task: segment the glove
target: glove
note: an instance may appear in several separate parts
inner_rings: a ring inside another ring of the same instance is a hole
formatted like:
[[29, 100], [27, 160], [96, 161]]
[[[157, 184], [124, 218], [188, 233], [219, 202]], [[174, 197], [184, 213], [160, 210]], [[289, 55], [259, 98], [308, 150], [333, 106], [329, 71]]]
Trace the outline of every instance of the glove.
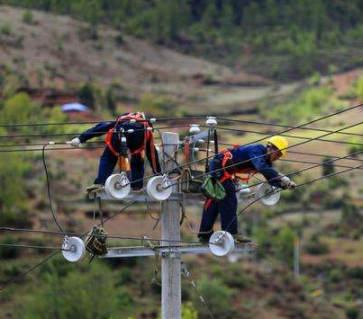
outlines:
[[73, 139], [70, 141], [66, 143], [69, 144], [74, 148], [78, 148], [80, 146], [81, 142], [79, 138], [77, 137]]
[[295, 182], [291, 181], [287, 176], [282, 176], [280, 180], [281, 184], [281, 187], [284, 189], [293, 189], [297, 186]]

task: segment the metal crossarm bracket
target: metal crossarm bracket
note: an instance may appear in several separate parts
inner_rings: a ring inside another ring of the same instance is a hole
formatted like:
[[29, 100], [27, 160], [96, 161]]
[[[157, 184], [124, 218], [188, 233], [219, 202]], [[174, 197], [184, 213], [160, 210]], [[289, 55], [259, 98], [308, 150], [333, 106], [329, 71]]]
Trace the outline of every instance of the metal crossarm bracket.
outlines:
[[[100, 258], [111, 258], [134, 257], [152, 257], [156, 254], [163, 256], [169, 255], [170, 257], [185, 254], [212, 254], [208, 245], [194, 244], [189, 245], [153, 246], [153, 248], [141, 247], [143, 246], [126, 247], [108, 248], [108, 254]], [[257, 245], [249, 243], [250, 244], [236, 244], [233, 253], [245, 254], [249, 254], [255, 251]]]

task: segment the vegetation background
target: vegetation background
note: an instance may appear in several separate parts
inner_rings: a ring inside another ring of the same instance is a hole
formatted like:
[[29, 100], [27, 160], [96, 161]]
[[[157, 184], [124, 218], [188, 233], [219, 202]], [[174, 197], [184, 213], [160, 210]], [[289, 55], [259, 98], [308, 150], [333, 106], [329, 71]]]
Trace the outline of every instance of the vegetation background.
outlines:
[[[91, 125], [68, 125], [72, 122], [108, 120], [123, 112], [141, 110], [155, 117], [181, 117], [213, 114], [240, 120], [271, 123], [277, 127], [224, 122], [219, 131], [221, 144], [248, 143], [279, 130], [277, 125], [294, 125], [361, 103], [363, 99], [363, 1], [357, 0], [111, 0], [0, 0], [0, 227], [9, 227], [57, 230], [50, 213], [45, 190], [46, 182], [40, 149], [50, 138], [61, 143], [77, 135]], [[363, 185], [359, 169], [291, 192], [283, 192], [283, 198], [276, 207], [253, 206], [239, 221], [240, 231], [251, 237], [259, 245], [255, 255], [236, 260], [209, 256], [186, 257], [185, 261], [215, 318], [317, 319], [332, 318], [362, 319], [363, 281], [362, 235], [363, 225], [362, 203]], [[160, 281], [158, 260], [138, 258], [86, 261], [75, 264], [68, 263], [58, 254], [8, 287], [9, 282], [48, 256], [48, 251], [0, 246], [0, 318], [75, 318], [128, 319], [160, 317]], [[54, 206], [61, 222], [68, 231], [83, 232], [92, 226], [94, 203], [85, 199], [84, 190], [93, 179], [103, 144], [96, 143], [100, 148], [46, 152]], [[328, 136], [329, 142], [316, 141], [294, 149], [311, 155], [291, 154], [277, 166], [284, 173], [304, 168], [307, 164], [293, 162], [299, 160], [325, 164], [293, 178], [299, 183], [358, 165], [363, 159], [359, 156], [330, 165], [331, 156], [342, 156], [362, 151], [362, 128], [358, 126], [339, 134]], [[144, 236], [159, 238], [160, 226], [154, 223], [160, 206], [139, 204], [107, 224], [108, 233], [123, 236]], [[0, 244], [12, 245], [22, 243], [39, 246], [61, 246], [61, 237], [1, 231]], [[183, 319], [209, 319], [208, 312], [188, 280], [183, 278]], [[358, 108], [317, 124], [314, 128], [335, 130], [358, 121], [362, 115], [362, 109]], [[183, 226], [182, 239], [195, 240], [190, 228], [198, 228], [202, 207], [199, 203], [186, 207], [188, 219]], [[63, 113], [58, 106], [73, 99], [89, 106], [91, 111], [86, 114]], [[186, 136], [191, 121], [184, 120], [157, 124]], [[323, 133], [310, 130], [294, 130], [289, 138], [291, 144]], [[293, 276], [294, 247], [300, 241], [300, 277]], [[6, 126], [6, 124], [64, 123], [56, 126]], [[105, 202], [105, 213], [111, 215], [121, 208]], [[135, 245], [131, 242], [110, 240], [109, 245]]]

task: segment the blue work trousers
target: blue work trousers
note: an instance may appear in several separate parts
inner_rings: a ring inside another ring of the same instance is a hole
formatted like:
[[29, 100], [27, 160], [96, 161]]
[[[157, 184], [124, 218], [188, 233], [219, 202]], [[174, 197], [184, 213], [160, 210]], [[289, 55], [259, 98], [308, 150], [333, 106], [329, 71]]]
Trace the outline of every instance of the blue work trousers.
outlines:
[[[100, 158], [99, 166], [98, 175], [94, 182], [96, 184], [100, 184], [104, 185], [107, 179], [113, 172], [118, 160], [118, 157], [110, 151], [110, 150], [107, 146]], [[142, 154], [138, 154], [131, 157], [131, 163], [130, 161], [131, 171], [131, 182], [139, 181], [131, 184], [132, 189], [141, 189], [143, 186], [143, 181], [141, 180], [144, 176], [144, 160]]]
[[221, 229], [227, 231], [232, 234], [237, 234], [238, 231], [237, 226], [237, 220], [236, 215], [238, 204], [235, 185], [233, 181], [229, 178], [222, 183], [226, 191], [226, 197], [222, 200], [218, 202], [212, 201], [207, 199], [205, 203], [199, 232], [198, 237], [209, 238], [212, 234], [214, 232], [213, 227], [219, 212], [220, 213], [221, 223]]

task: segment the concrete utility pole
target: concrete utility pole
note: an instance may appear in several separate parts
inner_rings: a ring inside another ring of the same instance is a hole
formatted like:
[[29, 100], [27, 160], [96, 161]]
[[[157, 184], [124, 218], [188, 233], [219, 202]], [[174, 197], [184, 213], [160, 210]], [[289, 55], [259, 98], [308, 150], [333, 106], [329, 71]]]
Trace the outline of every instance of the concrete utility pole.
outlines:
[[[185, 196], [194, 203], [204, 199], [204, 197], [197, 194], [181, 194], [178, 184], [173, 178], [180, 176], [177, 172], [168, 174], [172, 184], [177, 184], [172, 187], [173, 192], [169, 198], [162, 202], [162, 231], [161, 246], [147, 247], [149, 246], [117, 247], [108, 248], [108, 254], [101, 258], [155, 257], [157, 255], [162, 256], [162, 294], [161, 298], [162, 308], [162, 319], [181, 319], [181, 254], [211, 254], [211, 250], [208, 244], [204, 245], [197, 243], [184, 244], [180, 242], [180, 227], [179, 223], [180, 215], [180, 204]], [[172, 169], [177, 167], [176, 159], [179, 143], [179, 134], [165, 131], [162, 136], [164, 147], [164, 158], [165, 164], [164, 171]], [[143, 202], [147, 201], [158, 202], [148, 195], [141, 195], [135, 192], [131, 192], [124, 200], [135, 200], [139, 202]], [[254, 245], [235, 245], [233, 253], [249, 254], [255, 251]], [[101, 199], [108, 200], [121, 201], [110, 196], [104, 192], [97, 195]], [[207, 136], [207, 131], [194, 136], [196, 140], [201, 138]]]
[[294, 240], [294, 275], [296, 280], [299, 280], [300, 278], [300, 238], [298, 237], [297, 236]]
[[[162, 319], [181, 319], [181, 255], [174, 252], [162, 254]], [[167, 200], [162, 203], [162, 239], [169, 240], [161, 242], [163, 246], [179, 245], [180, 237], [180, 227], [179, 223], [180, 215], [180, 206], [178, 201]], [[166, 132], [162, 134], [163, 143], [165, 146], [164, 151], [168, 156], [165, 160], [165, 165], [164, 170], [169, 170], [177, 167], [176, 163], [171, 158], [176, 159], [179, 142], [179, 135], [176, 133]], [[173, 192], [178, 192], [178, 184], [173, 186]], [[179, 175], [175, 174], [170, 176], [171, 180]]]

